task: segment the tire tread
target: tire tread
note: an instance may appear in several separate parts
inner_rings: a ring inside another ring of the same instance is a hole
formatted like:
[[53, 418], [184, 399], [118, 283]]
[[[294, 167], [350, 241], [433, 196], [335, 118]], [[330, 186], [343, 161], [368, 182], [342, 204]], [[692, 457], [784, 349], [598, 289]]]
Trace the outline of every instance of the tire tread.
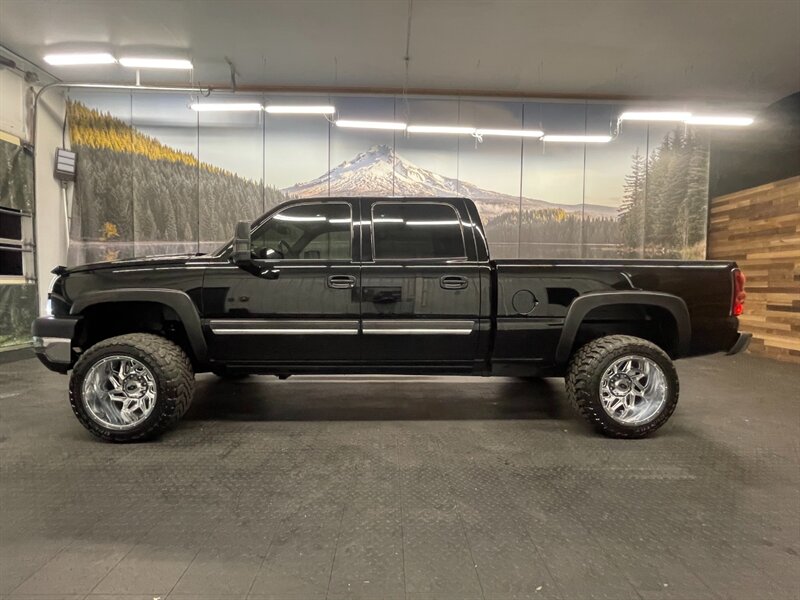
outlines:
[[[657, 345], [644, 339], [627, 335], [610, 335], [593, 340], [581, 347], [571, 358], [565, 380], [568, 397], [579, 414], [600, 433], [609, 437], [624, 438], [640, 438], [645, 437], [662, 426], [669, 418], [676, 408], [679, 389], [678, 378], [669, 356]], [[593, 380], [598, 371], [603, 360], [611, 354], [629, 350], [632, 346], [642, 348], [661, 356], [670, 368], [665, 374], [669, 381], [669, 385], [674, 387], [674, 400], [669, 402], [662, 413], [650, 423], [636, 427], [628, 427], [613, 422], [605, 413], [595, 398], [596, 392], [593, 388]]]
[[[166, 338], [157, 335], [144, 333], [134, 333], [112, 337], [97, 343], [86, 351], [77, 361], [70, 379], [69, 396], [73, 412], [86, 429], [98, 437], [113, 442], [129, 442], [149, 439], [175, 426], [176, 422], [189, 410], [194, 390], [194, 375], [191, 361], [181, 347]], [[80, 406], [83, 377], [75, 375], [85, 371], [97, 360], [104, 351], [117, 346], [128, 346], [138, 353], [144, 354], [154, 365], [161, 376], [157, 382], [164, 406], [157, 419], [153, 419], [145, 429], [121, 432], [114, 432], [104, 429], [85, 414]]]

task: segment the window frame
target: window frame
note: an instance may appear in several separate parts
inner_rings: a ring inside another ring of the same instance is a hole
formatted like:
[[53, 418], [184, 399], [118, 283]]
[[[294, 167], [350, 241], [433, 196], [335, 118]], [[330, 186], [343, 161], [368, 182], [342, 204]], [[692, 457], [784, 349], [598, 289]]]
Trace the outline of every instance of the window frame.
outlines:
[[[21, 232], [19, 238], [0, 238], [0, 250], [19, 255], [21, 273], [0, 273], [0, 284], [27, 284], [35, 282], [35, 276], [30, 273], [35, 273], [33, 262], [33, 247], [28, 240], [26, 229], [33, 227], [31, 214], [23, 210], [0, 206], [0, 213], [18, 218]], [[25, 219], [29, 219], [31, 223], [27, 224]]]
[[301, 207], [318, 205], [322, 206], [337, 205], [343, 205], [347, 207], [350, 214], [350, 258], [317, 258], [313, 259], [293, 258], [276, 258], [272, 259], [260, 258], [253, 258], [254, 261], [269, 263], [286, 262], [295, 262], [304, 264], [319, 263], [326, 263], [349, 264], [357, 262], [356, 257], [354, 220], [353, 215], [354, 211], [352, 203], [344, 200], [333, 200], [329, 201], [322, 199], [310, 201], [303, 201], [290, 204], [266, 216], [251, 232], [251, 241], [260, 229], [266, 226], [274, 220], [279, 215], [289, 210]]
[[[445, 261], [448, 262], [465, 262], [469, 260], [468, 256], [466, 240], [464, 233], [464, 223], [458, 210], [453, 204], [445, 201], [415, 200], [402, 200], [388, 199], [375, 201], [371, 203], [370, 212], [370, 231], [372, 258], [372, 262], [415, 262], [428, 263]], [[377, 206], [386, 204], [402, 206], [411, 204], [420, 205], [440, 205], [448, 207], [455, 215], [458, 222], [462, 245], [463, 254], [461, 256], [441, 257], [413, 258], [382, 258], [378, 256], [375, 238], [375, 217], [374, 213]]]

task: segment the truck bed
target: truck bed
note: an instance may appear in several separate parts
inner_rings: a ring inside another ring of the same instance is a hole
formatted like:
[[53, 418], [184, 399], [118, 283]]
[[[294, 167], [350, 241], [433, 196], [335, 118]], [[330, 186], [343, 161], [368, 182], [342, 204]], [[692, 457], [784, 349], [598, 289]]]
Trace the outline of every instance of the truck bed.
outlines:
[[[543, 364], [554, 355], [570, 309], [576, 299], [583, 296], [636, 290], [674, 295], [683, 300], [689, 315], [690, 341], [687, 349], [670, 348], [674, 357], [694, 355], [726, 350], [736, 342], [738, 320], [730, 314], [733, 287], [732, 272], [736, 263], [724, 261], [693, 262], [674, 260], [590, 259], [502, 259], [491, 261], [496, 293], [496, 337], [493, 359], [495, 368], [518, 363], [527, 352], [527, 360]], [[619, 331], [621, 325], [639, 333], [649, 327], [653, 335], [667, 337], [666, 332], [657, 331], [664, 325], [657, 322], [658, 310], [620, 304], [608, 308], [598, 307], [588, 314], [581, 334], [590, 337], [605, 327]], [[530, 337], [531, 330], [537, 332], [538, 347], [526, 349], [522, 347]]]

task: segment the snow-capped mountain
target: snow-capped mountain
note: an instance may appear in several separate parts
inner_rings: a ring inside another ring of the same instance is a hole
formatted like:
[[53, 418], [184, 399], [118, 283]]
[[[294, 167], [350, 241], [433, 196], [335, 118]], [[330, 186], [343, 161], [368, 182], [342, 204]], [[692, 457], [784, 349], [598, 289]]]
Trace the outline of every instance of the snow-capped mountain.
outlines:
[[[281, 190], [290, 197], [299, 198], [322, 196], [418, 196], [422, 197], [441, 196], [462, 196], [472, 198], [476, 203], [484, 219], [489, 219], [499, 214], [513, 209], [519, 205], [519, 197], [484, 189], [471, 183], [444, 176], [418, 166], [396, 154], [388, 145], [376, 145], [333, 168], [327, 173], [313, 180], [297, 184]], [[551, 203], [543, 200], [523, 198], [523, 208], [541, 208], [562, 209], [568, 212], [578, 212], [583, 209], [588, 215], [611, 217], [616, 215], [616, 208], [598, 205], [570, 205]]]

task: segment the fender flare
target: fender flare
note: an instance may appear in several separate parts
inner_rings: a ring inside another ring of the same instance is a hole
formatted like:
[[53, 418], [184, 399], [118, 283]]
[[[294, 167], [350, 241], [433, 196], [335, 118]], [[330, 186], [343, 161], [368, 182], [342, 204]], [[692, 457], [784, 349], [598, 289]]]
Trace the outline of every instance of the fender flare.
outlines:
[[186, 293], [179, 290], [155, 288], [124, 288], [118, 289], [88, 292], [78, 297], [73, 303], [69, 313], [73, 315], [79, 315], [88, 307], [99, 304], [117, 302], [148, 302], [164, 305], [175, 311], [183, 325], [189, 342], [197, 362], [202, 364], [208, 362], [208, 350], [199, 315], [194, 303]]
[[587, 314], [595, 308], [612, 305], [626, 304], [656, 306], [667, 309], [675, 320], [677, 329], [678, 339], [676, 350], [677, 357], [687, 355], [690, 347], [691, 333], [691, 322], [688, 309], [683, 299], [675, 295], [659, 292], [633, 291], [612, 291], [608, 292], [595, 292], [580, 296], [570, 304], [556, 350], [556, 364], [566, 364], [568, 360], [579, 329]]

